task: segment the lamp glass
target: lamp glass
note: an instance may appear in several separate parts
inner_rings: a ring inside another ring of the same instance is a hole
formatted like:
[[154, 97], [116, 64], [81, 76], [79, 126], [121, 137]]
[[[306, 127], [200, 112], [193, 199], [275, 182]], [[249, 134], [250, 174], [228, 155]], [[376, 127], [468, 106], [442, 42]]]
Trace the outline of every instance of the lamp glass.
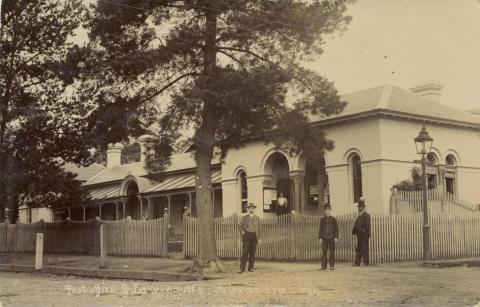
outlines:
[[424, 155], [430, 152], [432, 146], [433, 140], [429, 135], [427, 131], [425, 126], [423, 126], [418, 136], [414, 139], [415, 141], [416, 149], [418, 154], [420, 154]]

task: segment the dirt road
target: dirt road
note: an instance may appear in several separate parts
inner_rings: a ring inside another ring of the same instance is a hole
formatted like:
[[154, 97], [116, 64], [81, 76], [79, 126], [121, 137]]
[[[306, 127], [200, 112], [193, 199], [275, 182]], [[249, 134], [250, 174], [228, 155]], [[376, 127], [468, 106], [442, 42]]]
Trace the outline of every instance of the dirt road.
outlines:
[[257, 264], [258, 271], [237, 274], [237, 262], [229, 262], [225, 265], [227, 272], [217, 275], [218, 279], [200, 282], [159, 282], [89, 279], [66, 276], [51, 276], [26, 274], [0, 273], [0, 302], [5, 306], [139, 306], [218, 305], [300, 305], [379, 305], [473, 306], [480, 303], [480, 268], [467, 267], [439, 269], [423, 267], [417, 263], [377, 265], [368, 268], [360, 267], [352, 267], [348, 264], [338, 264], [335, 271], [318, 271], [319, 264], [278, 263], [261, 262]]

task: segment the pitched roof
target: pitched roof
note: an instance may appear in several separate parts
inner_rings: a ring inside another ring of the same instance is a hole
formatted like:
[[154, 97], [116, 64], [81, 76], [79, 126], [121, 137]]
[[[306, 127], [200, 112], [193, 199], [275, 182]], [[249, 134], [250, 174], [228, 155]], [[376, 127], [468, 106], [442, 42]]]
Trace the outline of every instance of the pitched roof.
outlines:
[[66, 164], [62, 167], [65, 171], [70, 172], [77, 175], [74, 179], [81, 181], [86, 181], [92, 177], [97, 174], [105, 168], [102, 165], [95, 163], [86, 167], [80, 166], [78, 166], [72, 163], [64, 163]]
[[[83, 186], [87, 186], [112, 182], [119, 181], [130, 175], [137, 177], [137, 179], [151, 181], [152, 186], [155, 182], [149, 179], [142, 177], [148, 175], [148, 170], [145, 169], [144, 162], [138, 162], [136, 163], [126, 164], [108, 168], [106, 168], [95, 176], [89, 179], [87, 182], [83, 183]], [[195, 168], [196, 164], [194, 159], [192, 153], [188, 152], [188, 153], [175, 154], [171, 156], [171, 163], [165, 169], [164, 173], [168, 173], [182, 170], [186, 170]], [[212, 163], [219, 163], [215, 159]]]
[[407, 90], [388, 84], [377, 87], [354, 92], [343, 95], [340, 97], [348, 103], [343, 111], [339, 114], [324, 118], [316, 116], [310, 116], [310, 122], [339, 119], [343, 117], [354, 117], [355, 115], [378, 111], [383, 111], [398, 114], [409, 115], [421, 118], [430, 119], [434, 119], [446, 122], [452, 122], [470, 124], [480, 127], [480, 119], [467, 113], [439, 103], [431, 101], [421, 96]]

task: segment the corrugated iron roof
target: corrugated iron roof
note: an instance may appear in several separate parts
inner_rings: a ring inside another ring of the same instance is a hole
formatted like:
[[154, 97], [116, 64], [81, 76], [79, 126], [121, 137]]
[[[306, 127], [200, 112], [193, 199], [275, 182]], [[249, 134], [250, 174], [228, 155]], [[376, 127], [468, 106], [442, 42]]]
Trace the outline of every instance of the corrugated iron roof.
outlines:
[[[181, 189], [190, 188], [195, 186], [195, 173], [189, 173], [187, 174], [180, 174], [167, 177], [162, 182], [155, 186], [143, 192], [147, 193], [158, 192], [173, 190]], [[221, 183], [221, 170], [213, 170], [212, 173], [212, 183]]]
[[116, 197], [121, 196], [119, 195], [120, 189], [120, 184], [116, 184], [118, 185], [108, 185], [110, 186], [96, 188], [89, 190], [90, 199], [93, 200], [99, 200]]
[[[132, 175], [138, 178], [144, 176], [148, 175], [148, 170], [145, 169], [144, 162], [138, 162], [136, 163], [126, 164], [108, 168], [105, 169], [84, 183], [83, 186], [86, 186], [98, 184], [123, 180], [127, 175]], [[165, 172], [172, 172], [181, 170], [192, 169], [196, 167], [196, 163], [191, 152], [187, 153], [175, 154], [171, 156], [171, 163], [166, 167]], [[215, 157], [211, 164], [219, 163], [219, 159]]]
[[95, 175], [102, 171], [102, 170], [106, 168], [99, 164], [95, 163], [86, 167], [80, 166], [78, 166], [72, 163], [64, 163], [66, 164], [62, 167], [65, 171], [70, 172], [77, 175], [74, 179], [81, 181], [86, 181], [91, 178]]

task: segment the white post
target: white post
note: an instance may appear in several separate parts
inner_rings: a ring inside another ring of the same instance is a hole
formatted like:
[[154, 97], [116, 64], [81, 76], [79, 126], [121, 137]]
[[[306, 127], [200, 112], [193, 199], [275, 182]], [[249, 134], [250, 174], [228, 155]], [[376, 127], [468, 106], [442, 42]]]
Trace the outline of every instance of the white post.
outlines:
[[105, 224], [101, 224], [103, 225], [100, 225], [100, 252], [101, 262], [100, 266], [101, 268], [105, 268], [106, 267], [106, 263], [107, 253], [106, 249]]
[[42, 270], [43, 264], [43, 233], [37, 233], [36, 236], [36, 249], [35, 266], [35, 270]]

